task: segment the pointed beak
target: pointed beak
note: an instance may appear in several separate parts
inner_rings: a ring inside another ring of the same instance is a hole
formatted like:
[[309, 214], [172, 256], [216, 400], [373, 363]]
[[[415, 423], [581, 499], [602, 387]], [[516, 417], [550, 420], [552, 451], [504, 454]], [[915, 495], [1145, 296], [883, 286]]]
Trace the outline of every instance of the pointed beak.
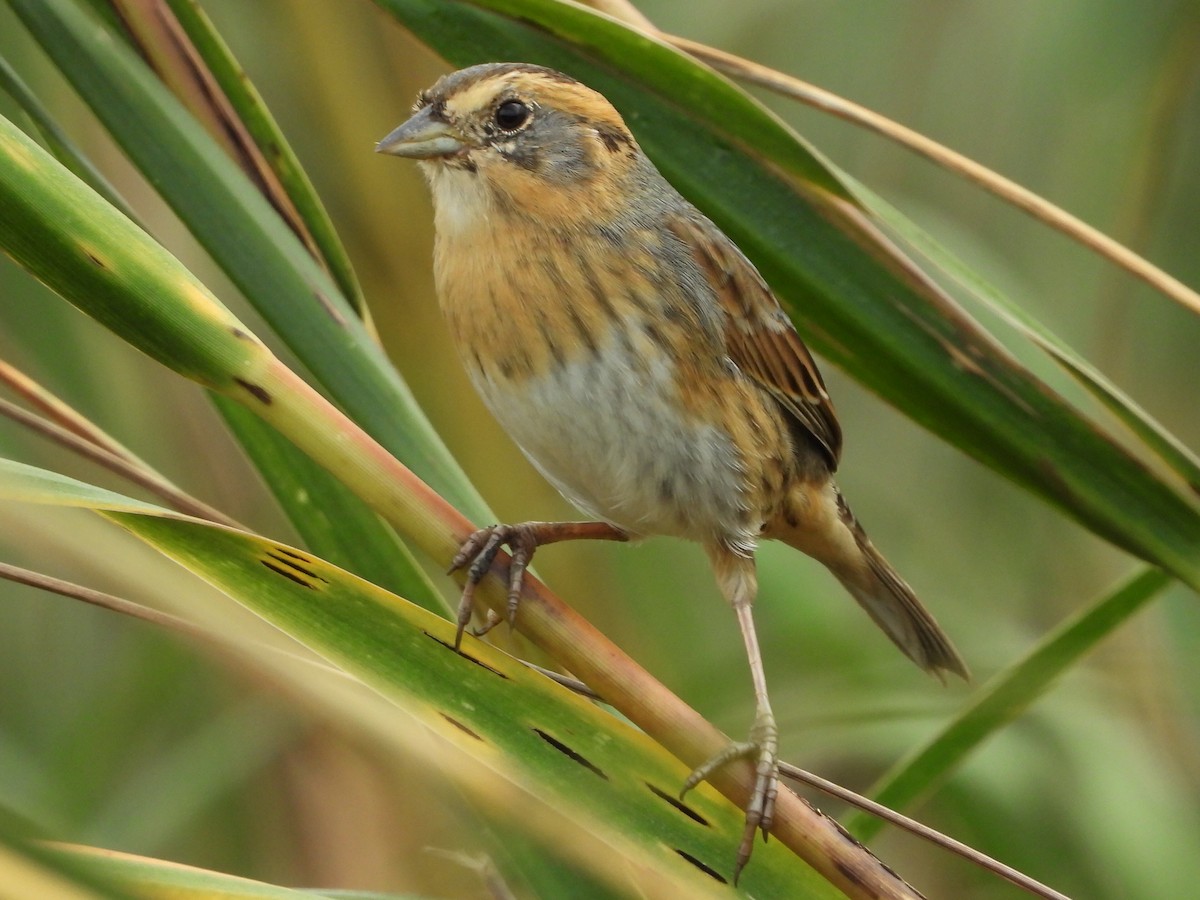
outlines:
[[465, 148], [466, 144], [461, 134], [450, 124], [433, 118], [432, 107], [425, 107], [377, 143], [376, 152], [414, 159], [432, 159], [451, 155]]

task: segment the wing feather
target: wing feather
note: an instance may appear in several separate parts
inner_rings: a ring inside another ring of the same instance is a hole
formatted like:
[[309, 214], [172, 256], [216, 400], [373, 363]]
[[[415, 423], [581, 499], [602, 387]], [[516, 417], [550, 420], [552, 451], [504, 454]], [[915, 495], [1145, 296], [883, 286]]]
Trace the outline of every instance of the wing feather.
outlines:
[[725, 336], [728, 355], [741, 371], [767, 390], [824, 451], [831, 471], [835, 471], [841, 454], [842, 436], [836, 414], [815, 361], [772, 292], [746, 257], [706, 218], [680, 215], [671, 221], [670, 229], [690, 248], [725, 313]]

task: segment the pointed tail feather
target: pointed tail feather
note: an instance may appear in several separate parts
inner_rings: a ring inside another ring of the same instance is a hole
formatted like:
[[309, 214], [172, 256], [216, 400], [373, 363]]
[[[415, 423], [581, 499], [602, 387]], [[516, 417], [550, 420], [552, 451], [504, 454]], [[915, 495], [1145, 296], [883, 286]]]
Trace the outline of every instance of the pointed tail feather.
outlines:
[[969, 680], [969, 671], [964, 661], [933, 617], [923, 606], [910, 588], [874, 547], [833, 483], [827, 482], [808, 496], [807, 510], [809, 517], [803, 525], [773, 535], [823, 563], [838, 579], [897, 647], [923, 669], [935, 674], [947, 671]]
[[937, 674], [944, 670], [969, 680], [969, 670], [950, 640], [933, 617], [918, 600], [911, 589], [863, 535], [860, 545], [864, 564], [851, 571], [832, 570], [850, 593], [895, 644], [924, 670]]

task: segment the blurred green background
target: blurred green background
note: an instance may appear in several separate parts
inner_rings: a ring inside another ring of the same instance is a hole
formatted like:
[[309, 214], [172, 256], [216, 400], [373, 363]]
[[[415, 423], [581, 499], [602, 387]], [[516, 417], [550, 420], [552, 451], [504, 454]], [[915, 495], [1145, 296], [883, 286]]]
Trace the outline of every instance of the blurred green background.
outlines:
[[[383, 760], [215, 658], [144, 625], [0, 582], [0, 800], [45, 823], [56, 836], [290, 884], [486, 896], [477, 877], [419, 848], [479, 851], [481, 842], [448, 811], [454, 806], [417, 767]], [[1102, 0], [1009, 0], [1005, 3], [661, 0], [638, 4], [661, 28], [767, 63], [869, 106], [987, 164], [1084, 218], [1194, 286], [1200, 281], [1200, 8], [1191, 0], [1136, 5]], [[1195, 595], [1177, 588], [1129, 623], [1030, 712], [988, 744], [915, 815], [1075, 897], [1186, 897], [1200, 877], [1200, 665], [1200, 612]], [[502, 520], [571, 517], [574, 513], [533, 471], [476, 400], [448, 343], [431, 289], [431, 207], [416, 167], [372, 154], [373, 142], [405, 118], [413, 96], [447, 68], [367, 2], [205, 0], [207, 9], [273, 110], [323, 197], [354, 261], [386, 347], [446, 440]], [[875, 540], [947, 628], [981, 680], [1025, 651], [1045, 631], [1138, 565], [913, 425], [828, 366], [825, 370], [847, 437], [840, 483]], [[835, 163], [889, 199], [1057, 332], [1193, 447], [1199, 445], [1200, 326], [1195, 317], [991, 197], [872, 135], [791, 103], [765, 99]], [[786, 759], [859, 790], [966, 701], [968, 686], [940, 687], [901, 657], [816, 564], [783, 547], [763, 548], [758, 621]], [[294, 537], [198, 390], [161, 370], [0, 260], [0, 356], [31, 372], [196, 495], [274, 537]], [[555, 589], [672, 688], [731, 734], [745, 730], [753, 703], [740, 640], [698, 548], [657, 538], [637, 547], [566, 545], [538, 555], [539, 571]], [[159, 606], [208, 590], [92, 517], [0, 505], [0, 558]], [[131, 171], [5, 9], [0, 11], [0, 47], [166, 241], [235, 311], [255, 321], [179, 225]], [[1017, 890], [904, 836], [887, 833], [874, 848], [931, 897], [1015, 897]], [[0, 421], [2, 454], [115, 485], [47, 445]]]

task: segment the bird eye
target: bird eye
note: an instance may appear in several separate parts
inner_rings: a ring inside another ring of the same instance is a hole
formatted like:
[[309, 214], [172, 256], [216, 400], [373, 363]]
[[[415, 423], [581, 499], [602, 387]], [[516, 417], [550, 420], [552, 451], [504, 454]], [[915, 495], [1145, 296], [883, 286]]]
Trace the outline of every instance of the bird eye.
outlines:
[[531, 111], [525, 103], [519, 100], [507, 100], [497, 107], [494, 117], [497, 126], [506, 131], [512, 131], [522, 126], [529, 118]]

